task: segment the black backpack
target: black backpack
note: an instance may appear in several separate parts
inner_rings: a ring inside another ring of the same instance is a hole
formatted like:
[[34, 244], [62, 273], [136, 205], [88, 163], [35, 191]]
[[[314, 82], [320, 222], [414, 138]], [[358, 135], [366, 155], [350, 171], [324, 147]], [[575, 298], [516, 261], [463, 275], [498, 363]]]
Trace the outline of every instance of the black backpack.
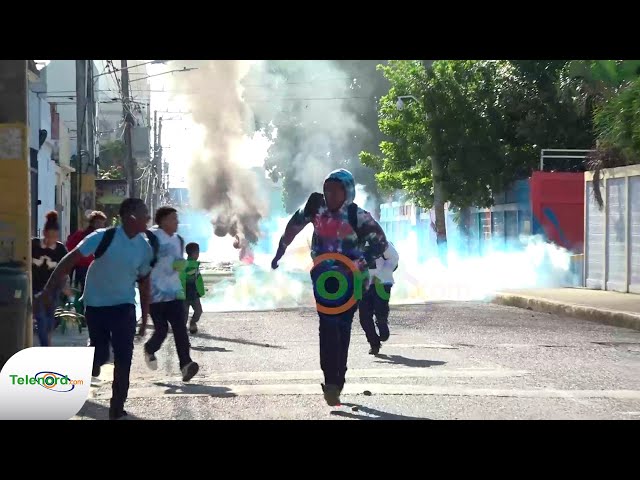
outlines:
[[[304, 210], [306, 216], [311, 216], [317, 214], [320, 208], [325, 205], [324, 194], [317, 192], [315, 192], [310, 195]], [[358, 205], [354, 202], [349, 205], [347, 210], [349, 223], [361, 242], [362, 242], [362, 236], [359, 228], [357, 219]]]
[[[95, 258], [97, 259], [104, 255], [104, 254], [112, 242], [116, 232], [116, 227], [113, 227], [106, 230], [103, 237], [94, 254]], [[144, 233], [148, 240], [153, 252], [151, 264], [152, 269], [156, 265], [159, 248], [159, 242], [157, 236], [152, 232], [147, 229]], [[184, 251], [184, 239], [179, 235], [177, 235], [180, 241], [181, 247], [181, 255]]]

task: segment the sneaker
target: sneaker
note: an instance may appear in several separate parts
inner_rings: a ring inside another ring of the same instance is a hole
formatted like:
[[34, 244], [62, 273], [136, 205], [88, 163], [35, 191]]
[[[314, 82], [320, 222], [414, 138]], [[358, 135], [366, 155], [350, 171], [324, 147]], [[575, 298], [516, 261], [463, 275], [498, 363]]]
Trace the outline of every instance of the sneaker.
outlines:
[[184, 367], [182, 369], [183, 379], [184, 383], [189, 381], [196, 375], [199, 370], [199, 365], [195, 362], [192, 361]]
[[378, 354], [380, 350], [380, 346], [379, 345], [377, 346], [371, 346], [370, 351], [369, 349], [369, 354], [372, 355], [376, 355]]
[[378, 326], [380, 341], [384, 342], [388, 340], [390, 336], [389, 325], [388, 327], [388, 322], [382, 322], [378, 324]]
[[149, 369], [153, 370], [157, 370], [158, 366], [157, 361], [157, 359], [154, 354], [151, 354], [147, 352], [145, 352], [145, 361]]
[[323, 394], [324, 392], [324, 398], [327, 404], [332, 407], [339, 406], [340, 404], [340, 393], [341, 389], [336, 385], [330, 385], [332, 384], [326, 385], [322, 384]]
[[190, 322], [189, 327], [189, 333], [191, 334], [195, 334], [198, 332], [198, 328], [196, 323], [192, 322]]

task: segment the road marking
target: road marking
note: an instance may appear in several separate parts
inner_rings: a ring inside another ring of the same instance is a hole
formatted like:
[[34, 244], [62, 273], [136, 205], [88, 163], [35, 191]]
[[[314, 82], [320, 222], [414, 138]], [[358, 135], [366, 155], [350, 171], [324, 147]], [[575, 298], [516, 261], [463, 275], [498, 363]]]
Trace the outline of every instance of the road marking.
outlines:
[[[640, 391], [630, 390], [567, 390], [547, 389], [535, 390], [513, 389], [473, 388], [449, 386], [406, 385], [398, 384], [347, 384], [342, 395], [362, 395], [366, 389], [374, 395], [456, 396], [493, 397], [526, 398], [538, 398], [542, 399], [555, 398], [568, 399], [599, 398], [625, 400], [640, 400]], [[241, 385], [225, 385], [180, 384], [181, 382], [164, 382], [163, 384], [134, 387], [129, 390], [128, 398], [139, 398], [181, 396], [212, 396], [216, 397], [290, 395], [321, 395], [320, 385], [314, 384]], [[110, 391], [96, 392], [95, 399], [106, 399], [112, 395]]]
[[460, 348], [452, 345], [438, 344], [427, 344], [409, 343], [405, 344], [397, 343], [384, 343], [384, 350], [386, 351], [393, 348], [413, 348], [436, 349], [457, 350]]
[[[461, 378], [484, 377], [493, 378], [520, 377], [530, 373], [524, 370], [518, 370], [487, 368], [480, 367], [474, 368], [419, 368], [403, 367], [401, 368], [371, 369], [348, 369], [347, 380], [351, 381], [358, 378], [425, 378], [442, 377]], [[278, 371], [234, 372], [220, 373], [194, 379], [199, 383], [212, 384], [216, 382], [237, 381], [292, 380], [323, 380], [323, 374], [321, 370], [313, 370], [311, 371]], [[178, 381], [178, 377], [169, 377], [165, 376], [155, 378], [148, 377], [139, 380], [144, 382], [155, 381]], [[133, 384], [137, 383], [135, 379], [131, 379]]]

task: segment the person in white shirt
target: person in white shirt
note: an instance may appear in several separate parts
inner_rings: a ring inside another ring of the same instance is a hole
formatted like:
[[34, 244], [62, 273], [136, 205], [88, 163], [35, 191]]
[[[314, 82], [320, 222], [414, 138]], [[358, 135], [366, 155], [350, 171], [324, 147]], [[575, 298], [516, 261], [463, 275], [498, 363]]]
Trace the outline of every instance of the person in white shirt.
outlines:
[[[389, 309], [389, 300], [392, 287], [394, 283], [393, 272], [398, 268], [399, 256], [392, 243], [388, 241], [388, 247], [382, 256], [376, 260], [376, 269], [370, 269], [371, 284], [359, 304], [359, 314], [360, 322], [371, 348], [368, 354], [377, 355], [381, 347], [381, 342], [387, 341], [390, 335], [388, 323]], [[376, 319], [374, 325], [374, 314]], [[376, 332], [376, 324], [378, 329]]]
[[[150, 369], [157, 370], [157, 360], [155, 355], [162, 345], [167, 336], [169, 323], [172, 329], [179, 361], [179, 366], [183, 376], [183, 381], [189, 381], [199, 371], [199, 365], [193, 361], [190, 355], [190, 344], [185, 321], [186, 304], [184, 287], [180, 278], [180, 272], [187, 266], [184, 257], [184, 241], [177, 233], [179, 223], [176, 209], [169, 207], [162, 207], [156, 212], [155, 221], [157, 225], [149, 230], [156, 237], [158, 244], [157, 261], [151, 273], [151, 300], [150, 311], [152, 320], [154, 324], [154, 334], [144, 346], [145, 360]], [[140, 332], [144, 335], [144, 323]]]

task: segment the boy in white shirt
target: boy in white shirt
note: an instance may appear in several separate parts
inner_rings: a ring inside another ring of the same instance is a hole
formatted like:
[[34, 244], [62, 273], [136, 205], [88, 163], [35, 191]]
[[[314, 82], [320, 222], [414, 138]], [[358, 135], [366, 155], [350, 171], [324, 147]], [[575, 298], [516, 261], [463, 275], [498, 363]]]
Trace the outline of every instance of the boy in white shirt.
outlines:
[[189, 381], [199, 371], [199, 365], [190, 358], [190, 344], [186, 325], [184, 319], [186, 310], [185, 293], [180, 276], [180, 272], [185, 266], [183, 240], [177, 233], [179, 223], [176, 209], [170, 207], [162, 207], [156, 212], [155, 221], [157, 225], [149, 230], [157, 238], [158, 246], [157, 261], [151, 273], [151, 297], [150, 313], [155, 328], [152, 336], [144, 346], [146, 364], [153, 370], [157, 369], [157, 360], [155, 354], [161, 347], [167, 335], [169, 323], [173, 332], [177, 352], [179, 359], [179, 365], [184, 381]]
[[[398, 268], [399, 256], [392, 243], [388, 241], [388, 247], [384, 254], [376, 260], [376, 268], [369, 270], [371, 278], [371, 284], [359, 304], [359, 314], [360, 322], [371, 348], [368, 354], [377, 355], [381, 347], [381, 342], [387, 341], [390, 335], [388, 323], [389, 309], [389, 301], [391, 289], [394, 283], [393, 272]], [[374, 314], [377, 320], [374, 325]], [[376, 332], [376, 324], [378, 328]]]

